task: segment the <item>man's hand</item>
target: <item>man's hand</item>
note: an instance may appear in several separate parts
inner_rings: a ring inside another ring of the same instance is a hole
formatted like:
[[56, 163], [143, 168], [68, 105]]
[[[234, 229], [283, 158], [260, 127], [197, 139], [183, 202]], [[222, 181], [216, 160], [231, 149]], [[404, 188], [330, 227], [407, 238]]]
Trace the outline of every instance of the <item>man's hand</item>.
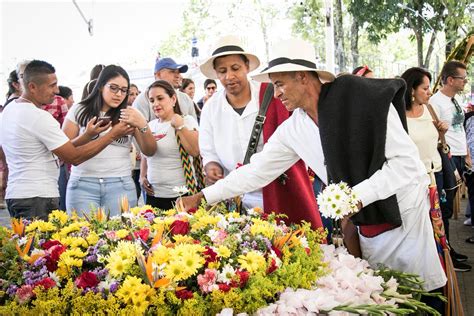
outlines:
[[204, 169], [206, 176], [206, 184], [209, 185], [213, 184], [217, 181], [223, 178], [223, 168], [216, 162], [208, 162], [204, 168]]
[[177, 201], [176, 203], [176, 207], [178, 212], [182, 211], [187, 212], [191, 209], [193, 208], [197, 208], [201, 202], [202, 198], [204, 198], [204, 193], [200, 192], [196, 194], [191, 196], [180, 197]]

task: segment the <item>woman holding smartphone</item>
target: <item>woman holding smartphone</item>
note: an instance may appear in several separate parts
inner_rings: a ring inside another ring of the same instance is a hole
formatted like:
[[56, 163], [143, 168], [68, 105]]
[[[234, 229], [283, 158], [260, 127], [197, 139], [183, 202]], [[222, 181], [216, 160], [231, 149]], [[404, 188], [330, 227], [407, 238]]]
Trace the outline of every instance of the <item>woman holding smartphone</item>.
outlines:
[[[166, 81], [162, 80], [158, 80], [151, 85], [147, 91], [147, 95], [155, 115], [158, 118], [149, 122], [150, 128], [156, 140], [157, 146], [157, 150], [155, 154], [146, 158], [147, 162], [147, 172], [144, 163], [144, 159], [142, 159], [142, 164], [141, 183], [147, 194], [147, 204], [166, 210], [172, 208], [179, 194], [174, 188], [187, 186], [190, 180], [185, 178], [183, 167], [183, 154], [188, 159], [199, 156], [198, 135], [198, 123], [192, 116], [188, 115], [182, 116], [180, 110], [175, 89]], [[185, 152], [180, 153], [179, 146], [177, 139], [178, 137]]]
[[142, 152], [146, 155], [151, 156], [156, 152], [156, 143], [144, 117], [136, 110], [127, 106], [127, 99], [130, 86], [129, 76], [123, 68], [113, 65], [109, 65], [103, 69], [98, 78], [96, 85], [88, 97], [72, 107], [69, 111], [62, 129], [75, 145], [81, 145], [102, 136], [110, 130], [111, 126], [123, 121], [130, 126], [130, 134], [115, 141], [96, 156], [77, 166], [73, 166], [66, 193], [66, 204], [68, 212], [75, 211], [87, 211], [91, 208], [103, 207], [113, 215], [120, 214], [120, 198], [126, 196], [131, 207], [138, 205], [135, 186], [131, 176], [131, 169], [130, 152], [132, 137], [134, 137]]

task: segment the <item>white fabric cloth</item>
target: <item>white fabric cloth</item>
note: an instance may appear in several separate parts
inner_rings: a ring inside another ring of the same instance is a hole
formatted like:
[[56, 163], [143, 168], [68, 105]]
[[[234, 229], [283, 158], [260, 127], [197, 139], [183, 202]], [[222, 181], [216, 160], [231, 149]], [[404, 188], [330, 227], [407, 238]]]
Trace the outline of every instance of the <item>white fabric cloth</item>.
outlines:
[[[152, 156], [146, 158], [148, 165], [147, 178], [153, 188], [155, 197], [166, 198], [178, 197], [178, 193], [173, 190], [173, 188], [186, 185], [177, 142], [175, 131], [170, 122], [161, 122], [158, 118], [149, 122], [149, 127], [157, 142], [157, 152]], [[198, 123], [192, 116], [188, 115], [184, 117], [184, 124], [189, 130], [198, 129]]]
[[[144, 116], [147, 121], [148, 122], [157, 118], [153, 111], [152, 107], [149, 101], [147, 94], [147, 89], [140, 93], [133, 102], [132, 106], [140, 111]], [[189, 115], [193, 117], [193, 118], [197, 120], [197, 117], [195, 109], [193, 100], [186, 94], [178, 90], [176, 90], [177, 99], [181, 110], [183, 115]]]
[[[226, 176], [239, 165], [243, 163], [251, 134], [259, 108], [259, 98], [260, 84], [250, 80], [251, 94], [251, 99], [247, 105], [242, 115], [238, 114], [227, 101], [225, 90], [221, 90], [215, 93], [206, 103], [201, 113], [199, 142], [200, 150], [204, 166], [210, 162], [217, 162], [224, 168], [224, 176]], [[258, 190], [245, 194], [243, 201], [244, 207], [249, 208], [258, 206], [263, 207], [263, 198], [260, 186]], [[257, 152], [261, 151], [263, 147], [263, 132], [257, 145]]]
[[[367, 179], [353, 187], [364, 206], [396, 194], [403, 222], [401, 227], [382, 234], [374, 238], [366, 239], [361, 236], [361, 247], [363, 255], [373, 266], [381, 262], [394, 269], [419, 274], [424, 281], [426, 290], [432, 290], [445, 285], [446, 278], [438, 257], [429, 215], [428, 187], [429, 179], [423, 164], [419, 158], [418, 150], [403, 128], [395, 108], [391, 105], [388, 116], [385, 156], [387, 160], [383, 167]], [[303, 159], [323, 181], [327, 180], [318, 127], [304, 111], [297, 109], [274, 133], [261, 152], [253, 156], [250, 164], [242, 167], [229, 174], [226, 178], [203, 190], [204, 195], [210, 204], [263, 186], [272, 181], [299, 159]]]
[[451, 154], [455, 156], [466, 156], [467, 152], [466, 134], [464, 129], [463, 122], [464, 116], [460, 116], [455, 113], [457, 113], [456, 108], [451, 99], [440, 91], [437, 91], [430, 99], [430, 104], [436, 109], [439, 114], [439, 120], [449, 123], [449, 128], [445, 135], [446, 141], [450, 148]]
[[432, 117], [427, 107], [423, 105], [423, 114], [417, 118], [407, 117], [408, 130], [410, 138], [411, 138], [417, 147], [420, 154], [420, 160], [424, 163], [427, 173], [441, 171], [442, 167], [441, 158], [437, 149], [439, 135], [438, 131], [434, 125]]
[[[92, 177], [97, 178], [118, 177], [131, 176], [131, 158], [130, 158], [131, 142], [132, 136], [126, 136], [116, 140], [105, 148], [95, 156], [84, 162], [76, 166], [72, 166], [71, 172], [71, 176], [78, 177]], [[83, 105], [76, 104], [71, 107], [66, 116], [66, 119], [77, 125], [78, 115], [80, 109]], [[85, 127], [81, 126], [80, 127], [79, 135], [85, 133]], [[112, 129], [110, 129], [100, 134], [99, 137], [102, 137]]]
[[33, 103], [13, 101], [3, 112], [0, 130], [1, 138], [1, 144], [5, 153], [9, 170], [8, 183], [5, 199], [13, 199], [37, 197], [59, 197], [58, 185], [59, 169], [59, 161], [52, 151], [66, 144], [69, 140], [61, 130], [59, 124], [50, 113], [38, 108]]

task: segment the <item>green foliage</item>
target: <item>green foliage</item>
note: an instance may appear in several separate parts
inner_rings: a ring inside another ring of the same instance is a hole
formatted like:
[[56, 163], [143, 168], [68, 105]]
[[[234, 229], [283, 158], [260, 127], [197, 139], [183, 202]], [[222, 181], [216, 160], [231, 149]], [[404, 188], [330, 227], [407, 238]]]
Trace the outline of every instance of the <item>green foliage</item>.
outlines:
[[313, 43], [319, 43], [324, 42], [324, 35], [325, 19], [323, 7], [323, 2], [320, 0], [306, 0], [293, 6], [288, 12], [288, 16], [294, 20], [292, 27], [292, 32], [297, 35], [299, 35], [306, 40]]

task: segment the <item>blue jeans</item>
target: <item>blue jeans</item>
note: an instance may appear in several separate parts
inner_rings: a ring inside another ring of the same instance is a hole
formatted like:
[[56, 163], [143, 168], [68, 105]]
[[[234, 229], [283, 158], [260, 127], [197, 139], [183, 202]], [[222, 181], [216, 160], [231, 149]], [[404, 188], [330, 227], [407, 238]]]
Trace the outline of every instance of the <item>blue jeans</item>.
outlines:
[[131, 176], [126, 177], [110, 177], [106, 178], [84, 177], [71, 177], [68, 182], [66, 200], [67, 211], [70, 213], [75, 209], [81, 216], [83, 211], [88, 213], [91, 208], [104, 207], [106, 211], [110, 211], [110, 216], [120, 215], [120, 201], [123, 196], [127, 197], [129, 202], [129, 206], [133, 207], [137, 206], [137, 196], [134, 182]]

